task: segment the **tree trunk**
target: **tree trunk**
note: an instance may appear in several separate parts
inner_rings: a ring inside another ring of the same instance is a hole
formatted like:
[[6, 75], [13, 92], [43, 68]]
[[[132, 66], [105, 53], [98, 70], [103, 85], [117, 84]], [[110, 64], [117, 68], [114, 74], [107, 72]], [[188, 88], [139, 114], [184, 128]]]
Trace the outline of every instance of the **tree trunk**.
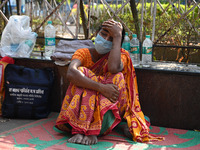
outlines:
[[135, 26], [136, 33], [139, 40], [140, 40], [140, 32], [139, 23], [138, 14], [136, 6], [136, 4], [135, 0], [130, 0], [130, 5], [133, 17]]
[[84, 32], [85, 38], [86, 39], [88, 39], [88, 35], [87, 26], [86, 17], [84, 11], [83, 1], [81, 0], [80, 1], [80, 11], [82, 22]]

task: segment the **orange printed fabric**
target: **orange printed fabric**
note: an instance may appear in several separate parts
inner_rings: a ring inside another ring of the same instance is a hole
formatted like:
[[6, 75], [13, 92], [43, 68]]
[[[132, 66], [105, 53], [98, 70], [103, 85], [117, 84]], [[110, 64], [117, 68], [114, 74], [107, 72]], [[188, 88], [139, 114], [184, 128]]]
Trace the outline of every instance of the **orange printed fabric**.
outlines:
[[56, 122], [56, 127], [61, 130], [68, 131], [72, 132], [72, 134], [99, 135], [100, 133], [104, 114], [110, 109], [115, 117], [115, 118], [112, 124], [104, 133], [104, 135], [107, 134], [124, 118], [127, 122], [130, 131], [133, 136], [134, 141], [142, 142], [146, 142], [154, 140], [163, 140], [163, 137], [156, 137], [149, 134], [149, 127], [146, 122], [142, 111], [140, 105], [135, 72], [128, 52], [122, 49], [121, 52], [121, 57], [124, 67], [123, 71], [116, 74], [112, 74], [108, 72], [107, 66], [108, 54], [101, 59], [97, 62], [93, 63], [88, 49], [79, 49], [74, 55], [72, 59], [79, 59], [84, 65], [78, 68], [82, 72], [89, 78], [97, 82], [105, 84], [114, 84], [118, 86], [120, 94], [118, 100], [114, 103], [111, 102], [105, 97], [100, 93], [95, 91], [83, 88], [78, 87], [72, 84], [69, 86], [64, 99], [61, 110]]
[[[82, 66], [89, 68], [90, 68], [95, 64], [92, 60], [92, 59], [89, 49], [85, 48], [84, 49], [80, 49], [76, 51], [72, 57], [72, 59], [70, 60], [76, 59], [80, 60], [82, 64]], [[121, 61], [124, 63], [122, 64], [127, 64], [127, 57], [125, 55], [121, 55]]]
[[94, 65], [94, 61], [93, 63], [92, 59], [89, 49], [85, 48], [84, 49], [80, 49], [76, 51], [72, 57], [72, 59], [70, 60], [76, 59], [80, 60], [82, 65], [83, 66], [89, 68], [90, 68]]

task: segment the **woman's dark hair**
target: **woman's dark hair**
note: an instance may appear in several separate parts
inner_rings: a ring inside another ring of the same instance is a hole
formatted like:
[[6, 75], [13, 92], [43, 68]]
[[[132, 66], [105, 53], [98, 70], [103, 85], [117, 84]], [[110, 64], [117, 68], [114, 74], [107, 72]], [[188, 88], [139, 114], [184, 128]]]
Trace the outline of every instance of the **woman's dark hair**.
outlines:
[[123, 25], [122, 24], [123, 29], [122, 30], [122, 36], [121, 45], [121, 47], [124, 40], [125, 34], [125, 29]]
[[[125, 36], [125, 29], [123, 25], [122, 26], [123, 30], [122, 28], [122, 34], [121, 45], [121, 47]], [[96, 32], [96, 36], [97, 34], [100, 30], [101, 30], [102, 26], [103, 25], [100, 25], [98, 30]]]

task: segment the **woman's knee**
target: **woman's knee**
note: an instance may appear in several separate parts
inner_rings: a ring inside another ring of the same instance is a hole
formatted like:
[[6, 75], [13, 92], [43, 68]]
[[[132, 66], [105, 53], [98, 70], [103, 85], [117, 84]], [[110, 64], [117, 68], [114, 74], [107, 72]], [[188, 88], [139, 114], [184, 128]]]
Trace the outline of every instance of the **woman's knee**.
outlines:
[[94, 72], [91, 70], [85, 67], [81, 67], [83, 66], [79, 67], [78, 66], [78, 70], [82, 72], [84, 75], [92, 80], [97, 81], [97, 78]]
[[125, 87], [125, 81], [123, 73], [119, 72], [120, 73], [115, 74], [112, 81], [113, 83], [113, 84], [117, 85], [120, 89], [124, 87]]
[[85, 67], [81, 66], [77, 68], [79, 69], [78, 70], [82, 72], [83, 73], [87, 72], [89, 69]]

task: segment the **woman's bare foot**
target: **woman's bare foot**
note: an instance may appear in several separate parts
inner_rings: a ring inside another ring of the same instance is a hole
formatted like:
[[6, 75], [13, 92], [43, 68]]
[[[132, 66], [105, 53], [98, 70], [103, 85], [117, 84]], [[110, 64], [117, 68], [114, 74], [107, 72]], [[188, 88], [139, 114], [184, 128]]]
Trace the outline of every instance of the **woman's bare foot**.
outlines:
[[68, 140], [69, 143], [74, 143], [81, 144], [82, 141], [84, 136], [81, 134], [76, 134], [69, 139]]
[[125, 124], [123, 128], [124, 129], [124, 133], [128, 138], [132, 139], [132, 135], [129, 130], [128, 124]]
[[97, 137], [98, 136], [92, 135], [87, 135], [89, 136], [84, 136], [83, 140], [82, 140], [81, 144], [88, 145], [92, 145], [97, 143], [98, 142]]

